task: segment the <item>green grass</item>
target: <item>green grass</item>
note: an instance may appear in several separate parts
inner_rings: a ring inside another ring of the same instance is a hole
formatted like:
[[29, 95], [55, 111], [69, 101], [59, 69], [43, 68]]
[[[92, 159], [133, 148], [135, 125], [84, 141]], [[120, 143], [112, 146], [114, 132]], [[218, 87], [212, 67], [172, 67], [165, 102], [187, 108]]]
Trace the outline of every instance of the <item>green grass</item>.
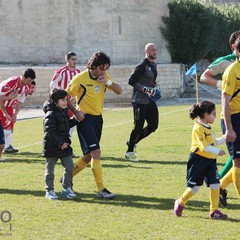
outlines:
[[[67, 200], [51, 201], [44, 198], [45, 193], [44, 186], [44, 159], [41, 155], [43, 133], [42, 124], [42, 119], [36, 119], [20, 121], [16, 123], [13, 146], [21, 150], [18, 154], [4, 156], [9, 161], [0, 164], [0, 174], [1, 178], [0, 191], [0, 214], [5, 210], [11, 211], [12, 218], [9, 223], [0, 222], [0, 239], [63, 239], [95, 239], [185, 239], [239, 239], [239, 200], [232, 185], [228, 188], [229, 194], [228, 207], [223, 210], [230, 218], [225, 221], [214, 221], [209, 218], [209, 190], [204, 185], [201, 190], [194, 198], [190, 200], [183, 213], [183, 218], [177, 218], [173, 213], [173, 204], [175, 199], [180, 197], [185, 189], [186, 163], [188, 158], [191, 138], [191, 131], [193, 123], [188, 116], [188, 106], [163, 106], [159, 108], [160, 114], [160, 125], [158, 130], [138, 144], [138, 155], [141, 161], [137, 163], [133, 163], [124, 159], [124, 153], [126, 149], [125, 143], [132, 128], [132, 109], [106, 110], [104, 114], [104, 127], [101, 143], [104, 172], [104, 180], [106, 187], [117, 195], [116, 200], [100, 200], [96, 198], [96, 188], [90, 166], [74, 178], [74, 189], [78, 197], [73, 201]], [[59, 194], [61, 190], [59, 180], [64, 170], [59, 162], [55, 171], [55, 190]], [[73, 137], [73, 147], [76, 155], [81, 155], [76, 132]], [[217, 136], [221, 135], [219, 120], [220, 109], [218, 105], [218, 116], [213, 126]], [[228, 156], [218, 157], [218, 165], [220, 170]], [[8, 230], [11, 224], [12, 230]]]

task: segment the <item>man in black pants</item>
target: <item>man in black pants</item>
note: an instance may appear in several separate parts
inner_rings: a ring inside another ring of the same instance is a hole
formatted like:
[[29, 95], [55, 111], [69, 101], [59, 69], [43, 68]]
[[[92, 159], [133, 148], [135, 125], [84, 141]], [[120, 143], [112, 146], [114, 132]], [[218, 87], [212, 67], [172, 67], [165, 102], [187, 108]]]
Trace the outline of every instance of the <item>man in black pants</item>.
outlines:
[[[160, 98], [160, 91], [156, 83], [157, 73], [157, 67], [155, 61], [157, 55], [157, 51], [155, 43], [148, 43], [145, 47], [145, 59], [138, 64], [129, 78], [129, 83], [133, 88], [132, 102], [134, 118], [134, 127], [131, 133], [129, 141], [127, 142], [128, 148], [125, 154], [125, 156], [128, 160], [136, 162], [139, 161], [137, 157], [136, 150], [136, 144], [144, 138], [153, 132], [158, 128], [158, 124], [159, 118], [158, 113], [158, 109], [155, 101]], [[147, 121], [147, 126], [143, 129], [145, 120]]]

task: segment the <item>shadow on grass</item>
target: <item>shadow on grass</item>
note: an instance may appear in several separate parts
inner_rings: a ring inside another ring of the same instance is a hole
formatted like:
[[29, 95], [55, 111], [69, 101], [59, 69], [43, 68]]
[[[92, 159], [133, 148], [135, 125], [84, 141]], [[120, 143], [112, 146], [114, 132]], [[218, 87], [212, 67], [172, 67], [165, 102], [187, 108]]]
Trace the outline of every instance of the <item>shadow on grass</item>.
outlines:
[[[187, 164], [188, 160], [170, 160], [166, 161], [158, 160], [154, 160], [140, 159], [140, 161], [138, 162], [132, 162], [122, 157], [123, 158], [107, 157], [102, 157], [101, 160], [110, 161], [116, 161], [129, 163], [134, 164], [136, 164], [136, 166], [140, 166], [141, 163], [148, 164], [154, 164], [171, 165], [183, 165], [187, 166]], [[106, 167], [110, 166], [114, 168], [115, 166], [115, 168], [120, 165], [106, 165]], [[223, 166], [226, 164], [224, 163], [217, 163], [218, 166]], [[132, 167], [134, 165], [127, 165]], [[121, 167], [123, 167], [122, 165]]]
[[[174, 203], [175, 199], [164, 198], [148, 197], [137, 195], [129, 195], [119, 194], [113, 199], [100, 199], [96, 197], [96, 194], [83, 193], [79, 193], [75, 192], [77, 195], [76, 199], [72, 200], [73, 201], [79, 203], [84, 203], [109, 205], [125, 207], [145, 209], [168, 210], [173, 210]], [[38, 197], [45, 197], [45, 191], [28, 190], [10, 189], [0, 188], [0, 194], [26, 195], [30, 195]], [[209, 213], [209, 203], [204, 201], [193, 201], [195, 200], [189, 202], [184, 211], [199, 211]], [[239, 209], [239, 204], [228, 204], [228, 209]], [[240, 222], [240, 219], [227, 218], [229, 219], [226, 221], [236, 222]], [[70, 201], [70, 200], [66, 199], [61, 198], [61, 194], [57, 193], [60, 201]], [[207, 216], [206, 219], [210, 219]]]

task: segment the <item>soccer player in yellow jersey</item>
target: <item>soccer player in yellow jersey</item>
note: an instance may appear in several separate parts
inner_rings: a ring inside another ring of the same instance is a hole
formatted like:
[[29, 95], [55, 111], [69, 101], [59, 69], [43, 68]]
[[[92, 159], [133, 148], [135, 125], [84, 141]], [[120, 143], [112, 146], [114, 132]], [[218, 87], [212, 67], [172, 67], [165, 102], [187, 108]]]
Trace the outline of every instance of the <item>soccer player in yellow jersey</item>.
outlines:
[[233, 166], [225, 176], [221, 180], [220, 184], [222, 189], [224, 189], [232, 182], [233, 182], [238, 195], [240, 198], [240, 126], [240, 93], [239, 95], [240, 89], [240, 38], [238, 38], [235, 43], [236, 47], [236, 53], [238, 57], [226, 70], [223, 75], [222, 96], [222, 111], [225, 125], [226, 129], [226, 141], [232, 143], [231, 153], [230, 153], [233, 159]]
[[225, 154], [225, 152], [215, 146], [225, 143], [225, 134], [220, 138], [216, 138], [214, 133], [211, 128], [209, 124], [213, 123], [216, 116], [216, 111], [215, 104], [209, 101], [204, 101], [198, 104], [194, 104], [190, 110], [190, 118], [194, 119], [198, 117], [198, 121], [195, 122], [192, 132], [192, 141], [189, 158], [187, 166], [187, 188], [181, 197], [181, 198], [176, 200], [174, 206], [174, 212], [176, 216], [181, 217], [183, 209], [190, 198], [198, 192], [205, 181], [207, 186], [210, 187], [210, 218], [215, 219], [226, 219], [227, 215], [222, 213], [218, 208], [219, 193], [220, 189], [219, 176], [216, 164], [216, 156], [221, 156]]
[[100, 198], [114, 198], [115, 195], [106, 189], [103, 183], [103, 176], [101, 160], [101, 153], [99, 144], [102, 132], [103, 121], [102, 116], [104, 100], [104, 94], [107, 88], [117, 94], [122, 94], [122, 88], [117, 83], [113, 82], [107, 71], [109, 69], [111, 62], [109, 57], [104, 52], [95, 52], [88, 62], [87, 69], [79, 74], [74, 76], [66, 90], [70, 96], [75, 96], [78, 107], [77, 110], [68, 100], [68, 105], [70, 109], [75, 115], [76, 119], [78, 120], [77, 129], [78, 135], [83, 153], [83, 156], [75, 163], [73, 176], [82, 170], [91, 162], [91, 167], [98, 188], [98, 192], [97, 196]]

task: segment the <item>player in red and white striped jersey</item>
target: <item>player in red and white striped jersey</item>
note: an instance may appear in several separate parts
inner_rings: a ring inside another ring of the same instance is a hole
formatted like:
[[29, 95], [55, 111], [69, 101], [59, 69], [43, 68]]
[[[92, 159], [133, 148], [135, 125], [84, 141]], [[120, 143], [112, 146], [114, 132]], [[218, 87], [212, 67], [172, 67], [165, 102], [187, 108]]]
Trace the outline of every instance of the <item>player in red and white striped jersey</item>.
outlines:
[[[1, 121], [5, 121], [5, 119], [9, 122], [15, 122], [16, 120], [13, 115], [10, 115], [7, 110], [11, 104], [15, 104], [17, 100], [20, 96], [20, 100], [25, 99], [24, 97], [26, 89], [24, 86], [29, 85], [34, 80], [36, 76], [34, 70], [30, 68], [23, 70], [23, 75], [21, 76], [12, 77], [8, 79], [3, 81], [0, 85], [0, 111], [2, 116]], [[2, 124], [0, 124], [0, 161], [4, 161], [1, 157], [2, 152], [5, 144], [4, 135]]]
[[4, 103], [6, 110], [11, 117], [12, 117], [12, 121], [7, 120], [4, 116], [2, 112], [0, 110], [0, 117], [4, 133], [5, 141], [5, 147], [3, 151], [5, 153], [14, 153], [18, 152], [18, 149], [16, 149], [11, 145], [13, 136], [13, 131], [14, 125], [17, 120], [17, 116], [22, 107], [25, 100], [28, 95], [32, 95], [34, 93], [36, 86], [36, 82], [32, 80], [32, 83], [28, 85], [22, 86], [22, 87], [18, 92], [18, 97], [14, 99], [4, 101]]
[[[58, 69], [56, 71], [50, 83], [50, 89], [57, 88], [59, 88], [65, 90], [74, 76], [81, 72], [80, 71], [77, 67], [76, 69], [77, 57], [77, 55], [73, 52], [68, 52], [65, 56], [66, 65], [65, 66]], [[70, 136], [71, 137], [75, 128], [76, 127], [72, 127], [69, 132]], [[68, 114], [70, 118], [73, 117], [74, 114], [69, 110], [68, 109]], [[74, 98], [72, 98], [72, 103], [74, 100]]]
[[66, 63], [66, 65], [65, 66], [58, 69], [56, 71], [50, 83], [50, 87], [51, 89], [56, 88], [64, 89], [65, 90], [72, 79], [76, 74], [80, 73], [80, 70], [76, 68], [77, 57], [75, 53], [73, 52], [68, 52], [65, 57]]

